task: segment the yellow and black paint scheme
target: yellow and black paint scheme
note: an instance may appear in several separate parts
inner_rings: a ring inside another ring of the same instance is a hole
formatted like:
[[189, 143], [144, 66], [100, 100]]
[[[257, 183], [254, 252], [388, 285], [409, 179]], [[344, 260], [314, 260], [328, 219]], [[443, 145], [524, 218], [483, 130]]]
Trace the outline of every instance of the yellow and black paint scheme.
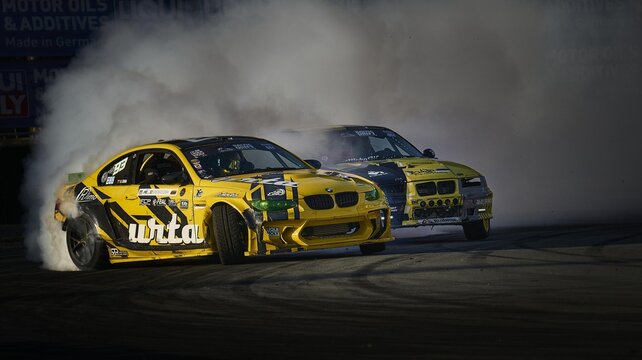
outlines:
[[[66, 201], [76, 203], [79, 216], [89, 220], [99, 238], [104, 243], [109, 262], [115, 263], [211, 255], [217, 253], [213, 216], [215, 206], [227, 206], [237, 213], [245, 240], [243, 255], [249, 256], [358, 245], [379, 244], [392, 240], [388, 205], [384, 196], [372, 196], [382, 191], [374, 183], [362, 177], [339, 172], [316, 169], [298, 158], [304, 166], [294, 169], [251, 171], [223, 176], [203, 176], [200, 163], [189, 154], [201, 154], [200, 149], [208, 146], [220, 149], [231, 144], [239, 147], [248, 146], [280, 147], [263, 139], [244, 137], [213, 137], [162, 142], [131, 148], [114, 157], [77, 183], [68, 185], [57, 205]], [[172, 160], [169, 166], [180, 172], [181, 176], [166, 175], [161, 181], [147, 179], [152, 172], [149, 163], [155, 159]], [[63, 224], [63, 230], [75, 219], [64, 213], [58, 205], [54, 217]], [[292, 204], [275, 209], [260, 207], [266, 204]]]
[[492, 214], [492, 202], [493, 194], [488, 185], [484, 176], [472, 168], [455, 162], [437, 160], [432, 150], [420, 151], [397, 133], [387, 128], [378, 126], [338, 126], [324, 129], [305, 131], [298, 134], [307, 140], [299, 143], [310, 143], [316, 140], [318, 150], [306, 153], [305, 149], [294, 149], [322, 160], [324, 168], [335, 169], [367, 178], [379, 185], [386, 195], [391, 211], [392, 228], [441, 225], [463, 225], [468, 239], [480, 239], [488, 236]]
[[341, 164], [337, 167], [346, 172], [358, 174], [364, 168], [372, 174], [371, 180], [378, 181], [377, 177], [385, 177], [381, 168], [385, 168], [386, 174], [394, 173], [395, 178], [390, 182], [378, 183], [388, 198], [393, 218], [393, 228], [400, 227], [412, 227], [424, 225], [459, 225], [480, 220], [488, 222], [492, 217], [492, 191], [488, 188], [485, 178], [478, 172], [467, 166], [452, 162], [420, 157], [413, 157], [400, 159], [389, 159], [385, 161], [372, 161]]

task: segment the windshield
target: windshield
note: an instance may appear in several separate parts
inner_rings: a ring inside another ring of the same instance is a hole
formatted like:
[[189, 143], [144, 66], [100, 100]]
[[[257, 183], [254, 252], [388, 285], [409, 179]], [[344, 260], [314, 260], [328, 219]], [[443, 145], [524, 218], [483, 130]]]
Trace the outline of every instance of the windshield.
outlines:
[[288, 151], [274, 144], [264, 141], [241, 141], [235, 142], [231, 141], [223, 144], [211, 144], [182, 150], [184, 154], [200, 177], [205, 179], [273, 170], [306, 169], [310, 167]]
[[355, 162], [406, 157], [420, 157], [423, 155], [413, 145], [392, 130], [377, 128], [371, 129], [355, 128], [353, 129], [332, 130], [327, 135], [327, 149], [332, 150], [326, 155], [329, 163]]

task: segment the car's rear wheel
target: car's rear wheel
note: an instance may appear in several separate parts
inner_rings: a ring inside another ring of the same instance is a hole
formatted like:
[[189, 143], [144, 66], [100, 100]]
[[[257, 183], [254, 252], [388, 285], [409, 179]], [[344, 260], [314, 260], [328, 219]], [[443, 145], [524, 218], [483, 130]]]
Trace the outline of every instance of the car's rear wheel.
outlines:
[[74, 264], [81, 270], [93, 270], [102, 268], [108, 265], [106, 246], [101, 237], [97, 233], [93, 223], [87, 216], [81, 216], [77, 218], [68, 220], [66, 228], [66, 241], [69, 254]]
[[384, 243], [373, 243], [369, 244], [360, 244], [359, 246], [362, 254], [367, 255], [375, 253], [384, 251], [386, 248], [386, 244]]
[[480, 240], [485, 239], [489, 236], [490, 228], [490, 219], [486, 219], [468, 223], [463, 225], [464, 234], [468, 240]]
[[244, 253], [247, 247], [247, 227], [241, 215], [231, 207], [227, 205], [219, 205], [214, 207], [212, 213], [213, 227], [218, 255], [222, 264], [226, 265], [243, 263], [245, 259]]

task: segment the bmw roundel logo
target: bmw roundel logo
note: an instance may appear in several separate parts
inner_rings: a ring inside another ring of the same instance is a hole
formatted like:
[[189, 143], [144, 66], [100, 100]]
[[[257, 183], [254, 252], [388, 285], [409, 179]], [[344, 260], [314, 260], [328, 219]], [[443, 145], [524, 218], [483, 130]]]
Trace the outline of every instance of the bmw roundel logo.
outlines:
[[332, 193], [333, 191], [333, 189], [331, 188], [326, 188], [325, 191], [329, 193]]

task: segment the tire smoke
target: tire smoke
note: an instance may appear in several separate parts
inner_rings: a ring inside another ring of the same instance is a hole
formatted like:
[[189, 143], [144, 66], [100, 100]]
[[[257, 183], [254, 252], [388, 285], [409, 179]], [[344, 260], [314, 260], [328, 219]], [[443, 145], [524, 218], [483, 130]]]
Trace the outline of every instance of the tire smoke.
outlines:
[[[637, 2], [622, 1], [620, 7], [583, 7], [582, 2], [444, 1], [365, 2], [357, 5], [334, 2], [250, 1], [225, 7], [223, 13], [204, 19], [117, 21], [103, 28], [96, 42], [85, 49], [45, 92], [46, 112], [23, 189], [28, 212], [27, 256], [53, 270], [75, 269], [66, 252], [64, 234], [53, 220], [54, 196], [70, 172], [91, 171], [122, 150], [137, 144], [191, 136], [240, 134], [270, 137], [280, 129], [321, 127], [334, 124], [368, 124], [389, 126], [421, 148], [432, 147], [440, 158], [468, 164], [486, 175], [495, 195], [495, 224], [508, 225], [626, 220], [641, 215], [637, 205], [641, 197], [635, 190], [641, 170], [635, 164], [642, 147], [638, 137], [642, 115], [642, 10]], [[286, 148], [300, 145], [281, 139]]]

